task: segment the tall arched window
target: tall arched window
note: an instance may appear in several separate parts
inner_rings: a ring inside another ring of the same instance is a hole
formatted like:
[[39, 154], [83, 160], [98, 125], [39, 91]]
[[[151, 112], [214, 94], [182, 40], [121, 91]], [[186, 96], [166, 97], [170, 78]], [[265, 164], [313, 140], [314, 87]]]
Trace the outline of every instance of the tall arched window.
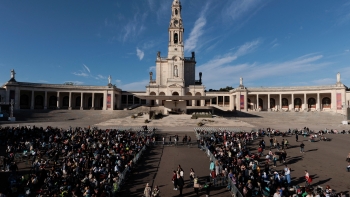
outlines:
[[178, 34], [176, 32], [174, 35], [174, 43], [177, 44], [178, 42]]

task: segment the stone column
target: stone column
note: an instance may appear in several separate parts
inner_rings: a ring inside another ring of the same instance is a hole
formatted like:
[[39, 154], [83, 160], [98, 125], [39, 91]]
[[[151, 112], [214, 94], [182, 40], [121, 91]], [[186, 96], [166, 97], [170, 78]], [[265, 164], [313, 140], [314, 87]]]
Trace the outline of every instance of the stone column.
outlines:
[[320, 95], [321, 94], [317, 93], [317, 101], [316, 110], [319, 111], [320, 111]]
[[31, 99], [31, 105], [30, 109], [34, 109], [34, 90], [32, 90]]
[[270, 100], [270, 94], [268, 94], [268, 102], [267, 100], [268, 104], [268, 111], [271, 111]]
[[257, 93], [256, 100], [257, 100], [256, 103], [256, 110], [259, 111], [259, 95]]
[[304, 96], [304, 110], [307, 110], [308, 106], [307, 105], [307, 99], [306, 101], [307, 97], [305, 93]]
[[291, 94], [291, 110], [294, 110], [294, 94]]
[[57, 109], [60, 109], [60, 92], [57, 92], [57, 103], [56, 106], [57, 104]]
[[95, 100], [95, 93], [92, 93], [92, 104], [91, 109], [94, 110]]
[[107, 99], [107, 92], [106, 90], [103, 94], [103, 109], [106, 110], [107, 110], [107, 101], [106, 103]]
[[279, 94], [279, 109], [282, 110], [282, 94]]
[[81, 92], [81, 97], [80, 110], [83, 110], [83, 105], [84, 107], [83, 102], [83, 92]]
[[72, 92], [69, 92], [69, 105], [68, 109], [71, 110], [72, 108]]
[[44, 102], [44, 109], [47, 109], [47, 91], [45, 91]]

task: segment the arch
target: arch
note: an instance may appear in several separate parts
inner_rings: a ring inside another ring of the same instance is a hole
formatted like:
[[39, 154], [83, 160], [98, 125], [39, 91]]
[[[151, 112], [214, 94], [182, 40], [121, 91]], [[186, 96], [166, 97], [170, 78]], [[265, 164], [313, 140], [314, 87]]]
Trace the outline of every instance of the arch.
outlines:
[[154, 92], [150, 92], [150, 95], [156, 95], [156, 93]]
[[89, 97], [88, 100], [88, 108], [91, 108], [92, 106], [92, 97]]
[[201, 96], [201, 93], [200, 92], [196, 92], [195, 96]]
[[[164, 96], [167, 95], [163, 92], [160, 92], [159, 94], [160, 96]], [[164, 105], [164, 100], [161, 100], [160, 102], [163, 107]]]
[[248, 97], [247, 99], [247, 107], [248, 109], [252, 109], [251, 101]]
[[174, 44], [177, 44], [178, 42], [178, 33], [174, 33]]
[[100, 103], [100, 108], [103, 109], [103, 97], [101, 97], [99, 101]]
[[259, 98], [259, 107], [262, 111], [263, 107], [263, 99], [261, 98]]
[[174, 96], [179, 96], [179, 93], [175, 91], [171, 94]]
[[77, 96], [79, 97], [76, 97], [75, 101], [75, 105], [76, 107], [80, 107], [81, 105], [81, 96]]
[[62, 100], [62, 107], [69, 107], [69, 96], [64, 96]]
[[302, 105], [302, 100], [299, 98], [295, 98], [294, 101], [294, 108], [296, 109], [300, 109]]
[[276, 106], [276, 102], [274, 98], [270, 98], [270, 108], [275, 108]]
[[57, 103], [57, 96], [50, 96], [49, 99], [49, 107], [56, 107]]
[[328, 97], [324, 97], [322, 100], [322, 108], [331, 108], [331, 99]]
[[179, 10], [175, 9], [175, 15], [178, 15], [178, 11]]
[[312, 97], [308, 99], [308, 108], [316, 108], [316, 99]]
[[288, 108], [289, 106], [288, 107], [289, 103], [289, 102], [287, 98], [282, 98], [282, 108]]
[[30, 105], [29, 107], [29, 96], [25, 94], [24, 94], [20, 96], [20, 108], [23, 109], [29, 109]]
[[44, 102], [43, 96], [39, 95], [38, 94], [35, 98], [34, 104], [35, 102], [35, 108], [43, 108]]

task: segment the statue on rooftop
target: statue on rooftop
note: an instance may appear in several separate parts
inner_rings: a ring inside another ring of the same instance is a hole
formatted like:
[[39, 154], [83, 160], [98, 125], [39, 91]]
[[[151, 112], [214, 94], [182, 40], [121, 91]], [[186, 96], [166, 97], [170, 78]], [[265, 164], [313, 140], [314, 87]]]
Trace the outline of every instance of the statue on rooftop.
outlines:
[[16, 74], [14, 69], [12, 69], [11, 72], [11, 79], [15, 79], [15, 74]]
[[150, 81], [154, 80], [153, 79], [153, 72], [149, 72], [150, 77]]
[[111, 78], [112, 80], [111, 75], [109, 75], [108, 80], [108, 84], [111, 84]]
[[240, 77], [240, 86], [243, 86], [243, 79], [244, 78]]
[[340, 80], [340, 73], [338, 71], [337, 76], [337, 83], [341, 83]]

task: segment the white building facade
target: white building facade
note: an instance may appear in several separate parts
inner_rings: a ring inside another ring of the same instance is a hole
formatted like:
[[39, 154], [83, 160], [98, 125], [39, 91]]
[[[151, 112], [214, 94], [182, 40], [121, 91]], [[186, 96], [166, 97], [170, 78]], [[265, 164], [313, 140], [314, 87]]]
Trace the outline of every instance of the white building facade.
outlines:
[[334, 85], [322, 86], [276, 87], [264, 87], [257, 88], [245, 87], [241, 77], [239, 86], [228, 92], [206, 92], [205, 87], [202, 83], [202, 73], [199, 73], [197, 81], [195, 74], [196, 60], [194, 51], [189, 58], [184, 56], [184, 29], [181, 15], [182, 9], [180, 0], [174, 0], [171, 6], [171, 15], [168, 30], [168, 50], [166, 56], [161, 56], [161, 51], [156, 54], [156, 74], [150, 72], [150, 79], [145, 91], [123, 91], [110, 83], [110, 78], [106, 86], [88, 86], [67, 84], [63, 85], [57, 84], [45, 84], [22, 82], [16, 81], [14, 69], [12, 70], [10, 80], [0, 88], [0, 105], [8, 105], [13, 101], [15, 110], [51, 109], [84, 110], [115, 110], [132, 108], [140, 105], [151, 106], [165, 106], [167, 111], [178, 109], [185, 112], [186, 108], [217, 108], [226, 111], [304, 111], [327, 111], [345, 114], [345, 109], [350, 103], [350, 93], [345, 85], [341, 83], [339, 72]]

